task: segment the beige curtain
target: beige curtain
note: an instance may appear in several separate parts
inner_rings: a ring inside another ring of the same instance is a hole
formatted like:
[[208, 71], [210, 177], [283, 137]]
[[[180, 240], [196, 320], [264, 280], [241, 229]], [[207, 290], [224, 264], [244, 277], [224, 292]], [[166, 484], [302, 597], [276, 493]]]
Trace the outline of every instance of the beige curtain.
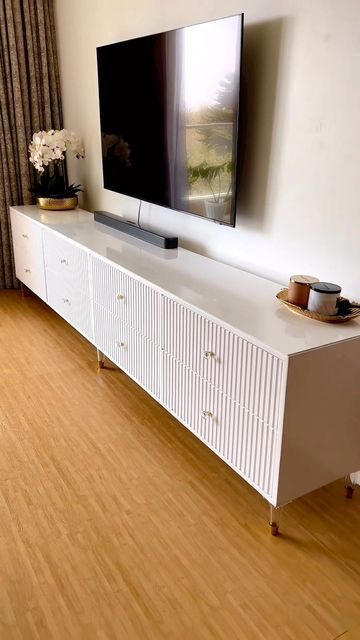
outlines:
[[9, 217], [9, 206], [19, 204], [28, 204], [33, 201], [29, 189], [36, 177], [28, 161], [28, 146], [34, 131], [62, 128], [62, 118], [53, 6], [52, 0], [0, 0], [0, 288], [12, 288], [17, 286], [14, 270]]

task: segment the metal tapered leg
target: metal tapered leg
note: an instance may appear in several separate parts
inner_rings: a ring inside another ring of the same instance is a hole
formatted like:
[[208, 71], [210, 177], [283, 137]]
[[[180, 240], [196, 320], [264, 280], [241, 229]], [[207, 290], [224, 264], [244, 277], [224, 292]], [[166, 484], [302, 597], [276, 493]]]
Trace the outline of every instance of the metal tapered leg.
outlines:
[[105, 356], [98, 348], [97, 351], [97, 356], [98, 368], [100, 369], [105, 367]]
[[355, 484], [352, 482], [350, 474], [345, 477], [345, 496], [347, 499], [351, 499], [353, 496], [353, 495], [355, 488]]
[[270, 532], [272, 536], [278, 536], [280, 532], [279, 533], [280, 522], [281, 512], [281, 508], [277, 508], [270, 505], [270, 519], [269, 524], [270, 528]]

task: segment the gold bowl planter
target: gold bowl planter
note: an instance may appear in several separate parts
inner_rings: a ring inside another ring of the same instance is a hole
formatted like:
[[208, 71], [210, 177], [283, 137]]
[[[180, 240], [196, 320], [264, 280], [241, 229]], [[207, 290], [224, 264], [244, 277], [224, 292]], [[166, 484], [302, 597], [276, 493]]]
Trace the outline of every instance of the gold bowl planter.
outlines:
[[40, 209], [49, 210], [57, 210], [62, 211], [74, 209], [78, 206], [78, 196], [62, 198], [57, 198], [37, 197], [37, 203]]

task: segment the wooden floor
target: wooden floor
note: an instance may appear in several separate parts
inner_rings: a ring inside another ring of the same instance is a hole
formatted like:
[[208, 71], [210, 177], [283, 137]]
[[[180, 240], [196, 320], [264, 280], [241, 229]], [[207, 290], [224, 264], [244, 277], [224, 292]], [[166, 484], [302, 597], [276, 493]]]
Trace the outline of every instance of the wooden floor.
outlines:
[[117, 368], [97, 371], [95, 349], [35, 297], [22, 298], [18, 292], [0, 292], [0, 639], [120, 640], [313, 640], [360, 640], [360, 488], [352, 501], [345, 501], [341, 480], [288, 506], [282, 515], [282, 537], [270, 537], [266, 524], [269, 509], [261, 497]]

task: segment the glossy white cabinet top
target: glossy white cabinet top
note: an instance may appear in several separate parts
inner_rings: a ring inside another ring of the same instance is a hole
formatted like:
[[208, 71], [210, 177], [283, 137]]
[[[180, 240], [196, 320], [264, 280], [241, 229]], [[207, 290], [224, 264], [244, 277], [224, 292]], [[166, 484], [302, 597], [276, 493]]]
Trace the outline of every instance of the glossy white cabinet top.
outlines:
[[94, 221], [93, 214], [80, 209], [69, 212], [52, 212], [42, 211], [35, 206], [19, 206], [14, 209], [41, 224], [63, 235], [100, 256], [147, 281], [165, 292], [227, 324], [254, 342], [284, 356], [301, 352], [344, 340], [360, 337], [360, 322], [356, 320], [340, 324], [326, 324], [295, 315], [281, 305], [275, 297], [282, 285], [248, 273], [181, 248], [170, 250], [163, 250], [119, 232]]

